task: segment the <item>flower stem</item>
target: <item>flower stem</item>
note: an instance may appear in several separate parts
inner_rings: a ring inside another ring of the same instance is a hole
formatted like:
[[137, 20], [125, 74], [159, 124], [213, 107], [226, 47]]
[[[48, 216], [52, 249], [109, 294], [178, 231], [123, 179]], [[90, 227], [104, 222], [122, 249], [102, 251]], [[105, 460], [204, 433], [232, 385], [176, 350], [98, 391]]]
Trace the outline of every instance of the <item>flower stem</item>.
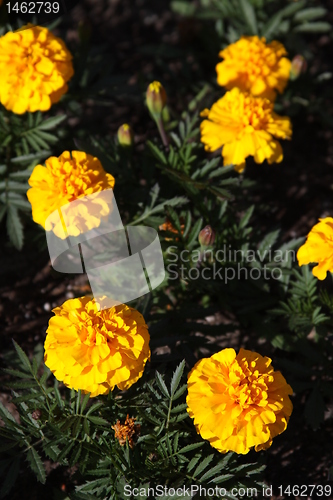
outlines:
[[162, 140], [164, 146], [168, 149], [169, 149], [169, 141], [164, 128], [163, 122], [161, 117], [160, 117], [156, 119], [156, 123]]

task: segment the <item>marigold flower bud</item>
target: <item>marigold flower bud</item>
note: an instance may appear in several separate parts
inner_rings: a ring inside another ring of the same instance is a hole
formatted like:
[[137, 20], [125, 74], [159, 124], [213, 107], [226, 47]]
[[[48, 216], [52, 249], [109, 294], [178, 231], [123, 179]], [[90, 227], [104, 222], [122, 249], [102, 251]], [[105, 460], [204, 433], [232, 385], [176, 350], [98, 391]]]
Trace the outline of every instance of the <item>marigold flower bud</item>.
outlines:
[[201, 246], [209, 246], [214, 244], [215, 240], [215, 233], [211, 227], [211, 226], [208, 225], [200, 231], [198, 239]]
[[161, 83], [157, 81], [153, 81], [148, 87], [146, 95], [147, 103], [148, 108], [153, 117], [160, 116], [164, 107], [165, 107], [167, 99], [166, 91]]
[[300, 74], [305, 72], [307, 67], [307, 63], [304, 57], [303, 56], [298, 54], [293, 59], [291, 63], [290, 75], [290, 79], [292, 80], [296, 80], [300, 75]]
[[133, 133], [132, 128], [126, 123], [119, 127], [117, 134], [118, 140], [120, 145], [124, 147], [129, 147], [133, 145], [134, 136]]

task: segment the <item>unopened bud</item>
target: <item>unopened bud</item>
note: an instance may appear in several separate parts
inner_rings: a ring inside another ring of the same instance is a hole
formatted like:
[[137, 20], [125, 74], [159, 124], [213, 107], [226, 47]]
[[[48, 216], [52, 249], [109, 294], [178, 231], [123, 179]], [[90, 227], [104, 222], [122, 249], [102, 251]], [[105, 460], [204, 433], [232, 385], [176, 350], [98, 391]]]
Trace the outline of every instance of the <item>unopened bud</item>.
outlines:
[[124, 147], [129, 147], [133, 145], [134, 136], [133, 133], [132, 128], [127, 124], [123, 124], [118, 130], [117, 134], [118, 140], [120, 145]]
[[215, 233], [211, 227], [211, 226], [208, 225], [200, 231], [198, 239], [201, 246], [210, 246], [214, 244], [215, 240]]
[[300, 75], [300, 74], [305, 72], [307, 67], [307, 63], [305, 59], [302, 55], [296, 55], [292, 60], [291, 64], [290, 75], [290, 79], [292, 80], [296, 80]]
[[165, 107], [167, 101], [167, 97], [166, 92], [162, 84], [157, 81], [153, 81], [148, 87], [146, 95], [147, 103], [148, 108], [153, 117], [160, 117], [164, 107]]

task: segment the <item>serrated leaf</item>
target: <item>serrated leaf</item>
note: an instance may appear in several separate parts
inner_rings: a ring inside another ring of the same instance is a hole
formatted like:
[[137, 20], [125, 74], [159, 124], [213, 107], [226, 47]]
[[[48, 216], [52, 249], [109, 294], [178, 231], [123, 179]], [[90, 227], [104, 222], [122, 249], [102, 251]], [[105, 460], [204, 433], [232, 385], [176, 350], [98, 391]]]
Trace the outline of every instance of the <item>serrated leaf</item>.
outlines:
[[[265, 251], [267, 254], [267, 250], [270, 250], [271, 248], [276, 242], [279, 236], [280, 232], [280, 230], [276, 230], [271, 232], [266, 235], [258, 246], [258, 250], [257, 251], [262, 262], [265, 257]], [[261, 255], [264, 254], [263, 256]]]
[[161, 391], [164, 395], [165, 397], [170, 398], [170, 395], [166, 385], [161, 375], [157, 370], [155, 375], [157, 383]]
[[0, 415], [3, 419], [7, 419], [7, 420], [11, 421], [16, 424], [16, 421], [14, 417], [7, 409], [2, 403], [0, 400]]
[[27, 459], [33, 472], [35, 472], [36, 476], [37, 476], [37, 480], [43, 484], [45, 484], [46, 478], [45, 468], [41, 459], [35, 448], [31, 447], [28, 451], [27, 455]]
[[239, 225], [240, 228], [244, 228], [247, 226], [250, 219], [253, 213], [255, 207], [253, 205], [249, 207], [249, 208], [245, 213], [241, 219]]
[[38, 129], [43, 130], [50, 130], [57, 127], [58, 125], [64, 121], [67, 117], [66, 115], [59, 115], [52, 117], [45, 120], [38, 126]]
[[266, 38], [267, 40], [277, 31], [283, 18], [283, 13], [284, 12], [280, 11], [273, 15], [270, 19], [267, 23], [266, 23], [262, 29], [261, 36]]
[[309, 8], [301, 10], [296, 13], [294, 17], [294, 20], [298, 22], [302, 22], [311, 21], [318, 18], [322, 17], [326, 15], [327, 11], [324, 7], [311, 7], [313, 8]]
[[195, 477], [199, 476], [201, 472], [202, 472], [206, 469], [213, 459], [214, 458], [214, 454], [211, 454], [204, 458], [202, 461], [196, 469], [193, 474], [193, 477]]
[[85, 395], [82, 401], [81, 406], [81, 413], [83, 413], [90, 398], [90, 394], [92, 393], [89, 393]]
[[174, 372], [171, 380], [170, 391], [171, 397], [173, 397], [178, 387], [182, 376], [184, 371], [185, 365], [185, 360], [183, 360], [178, 366]]
[[90, 420], [90, 421], [96, 425], [109, 425], [109, 422], [106, 420], [100, 417], [98, 417], [90, 415], [86, 417]]
[[253, 7], [249, 1], [247, 0], [239, 0], [240, 6], [240, 8], [243, 14], [244, 18], [245, 21], [249, 28], [252, 35], [257, 35], [258, 33], [256, 18], [255, 12]]
[[32, 368], [28, 357], [20, 346], [13, 340], [14, 347], [22, 364], [26, 370], [32, 373]]
[[329, 32], [332, 30], [332, 26], [330, 23], [326, 22], [315, 22], [311, 23], [306, 23], [299, 25], [294, 28], [294, 31], [300, 33], [322, 33]]
[[[178, 453], [179, 453], [183, 454], [194, 450], [195, 449], [202, 447], [205, 443], [203, 442], [198, 442], [200, 443], [195, 443], [187, 445], [179, 450]], [[190, 461], [189, 468], [190, 466], [191, 462]], [[189, 470], [191, 469], [187, 469]]]
[[20, 218], [18, 214], [18, 210], [13, 206], [9, 204], [7, 211], [7, 230], [9, 238], [12, 243], [16, 249], [21, 250], [23, 246], [23, 238], [24, 240], [23, 231], [23, 227]]
[[198, 220], [197, 220], [192, 229], [189, 235], [187, 244], [188, 248], [190, 248], [194, 245], [198, 238], [198, 236], [202, 227], [203, 223], [203, 219], [201, 218]]

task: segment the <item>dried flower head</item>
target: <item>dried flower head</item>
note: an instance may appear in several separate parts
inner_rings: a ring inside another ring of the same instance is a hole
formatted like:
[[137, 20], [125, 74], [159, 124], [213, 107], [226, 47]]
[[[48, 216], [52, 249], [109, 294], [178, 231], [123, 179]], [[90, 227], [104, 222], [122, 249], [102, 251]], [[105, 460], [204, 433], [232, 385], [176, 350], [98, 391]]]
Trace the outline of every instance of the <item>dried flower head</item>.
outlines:
[[58, 380], [62, 381], [67, 387], [91, 393], [91, 397], [101, 394], [106, 394], [116, 386], [122, 390], [127, 389], [141, 377], [146, 363], [150, 356], [148, 328], [142, 315], [136, 310], [126, 305], [121, 304], [108, 309], [99, 310], [98, 303], [86, 296], [80, 298], [67, 300], [63, 305], [53, 310], [55, 316], [50, 319], [45, 342], [45, 363], [50, 369]]
[[[165, 222], [159, 226], [159, 230], [165, 232], [173, 233], [174, 234], [178, 234], [178, 231], [174, 226], [171, 221], [167, 218]], [[180, 219], [181, 225], [180, 224], [181, 234], [185, 233], [184, 232], [185, 226], [184, 221], [185, 220], [181, 217]], [[173, 238], [165, 237], [165, 241], [172, 241]], [[178, 241], [178, 238], [175, 238], [175, 241]]]
[[18, 114], [27, 112], [44, 111], [50, 110], [51, 105], [59, 101], [62, 95], [66, 93], [68, 89], [67, 83], [73, 75], [72, 56], [61, 39], [54, 36], [47, 28], [29, 25], [23, 29], [7, 33], [0, 38], [0, 72], [1, 76], [0, 93], [0, 100], [6, 109]]
[[306, 265], [310, 263], [319, 263], [312, 270], [313, 275], [320, 280], [324, 280], [326, 278], [327, 272], [333, 272], [333, 217], [327, 217], [323, 219], [319, 219], [319, 222], [313, 227], [308, 235], [305, 243], [298, 249], [297, 256], [299, 266]]
[[292, 404], [289, 398], [292, 390], [280, 372], [276, 372], [271, 365], [271, 359], [264, 357], [257, 353], [241, 349], [236, 357], [235, 349], [227, 348], [215, 354], [211, 357], [200, 360], [191, 371], [188, 377], [188, 392], [187, 401], [189, 414], [193, 419], [198, 433], [220, 452], [224, 453], [231, 451], [241, 454], [247, 454], [253, 446], [256, 451], [268, 448], [271, 444], [274, 437], [281, 433], [286, 429], [292, 410]]
[[[53, 226], [50, 222], [46, 225], [47, 217], [61, 207], [77, 199], [100, 192], [105, 189], [113, 188], [115, 183], [114, 177], [110, 174], [105, 172], [99, 160], [95, 157], [80, 151], [65, 151], [58, 157], [50, 157], [45, 162], [46, 166], [36, 165], [28, 181], [31, 187], [26, 194], [32, 206], [33, 221], [42, 225], [48, 231], [52, 230], [59, 238], [64, 238], [64, 232], [61, 221], [57, 219]], [[108, 215], [110, 209], [106, 203], [102, 205], [101, 200], [98, 196], [95, 203], [93, 199], [89, 203], [89, 211], [86, 200], [76, 207], [75, 214], [66, 221], [67, 235], [75, 236], [99, 225], [102, 217]]]
[[241, 92], [238, 88], [234, 88], [215, 103], [210, 110], [206, 109], [200, 115], [208, 118], [201, 123], [201, 140], [205, 145], [205, 150], [211, 152], [223, 147], [222, 154], [225, 166], [233, 164], [238, 173], [245, 169], [245, 161], [248, 156], [253, 156], [256, 163], [261, 163], [266, 160], [270, 163], [280, 163], [283, 158], [283, 152], [280, 144], [276, 139], [290, 139], [292, 135], [292, 126], [289, 118], [278, 115], [273, 111], [274, 104], [266, 98], [255, 97], [250, 94]]
[[280, 42], [274, 41], [267, 44], [265, 38], [260, 38], [257, 36], [243, 36], [240, 40], [230, 45], [223, 50], [219, 54], [224, 60], [216, 66], [218, 84], [229, 89], [236, 87], [244, 91], [247, 91], [256, 96], [265, 97], [273, 101], [276, 96], [276, 91], [282, 93], [288, 81], [291, 64], [290, 60], [285, 57], [287, 53], [284, 47]]
[[130, 418], [128, 414], [125, 421], [122, 425], [119, 419], [116, 424], [111, 427], [115, 432], [115, 437], [119, 442], [122, 447], [126, 444], [126, 440], [128, 441], [130, 448], [133, 448], [135, 443], [136, 438], [140, 435], [140, 424], [135, 424], [136, 418]]

